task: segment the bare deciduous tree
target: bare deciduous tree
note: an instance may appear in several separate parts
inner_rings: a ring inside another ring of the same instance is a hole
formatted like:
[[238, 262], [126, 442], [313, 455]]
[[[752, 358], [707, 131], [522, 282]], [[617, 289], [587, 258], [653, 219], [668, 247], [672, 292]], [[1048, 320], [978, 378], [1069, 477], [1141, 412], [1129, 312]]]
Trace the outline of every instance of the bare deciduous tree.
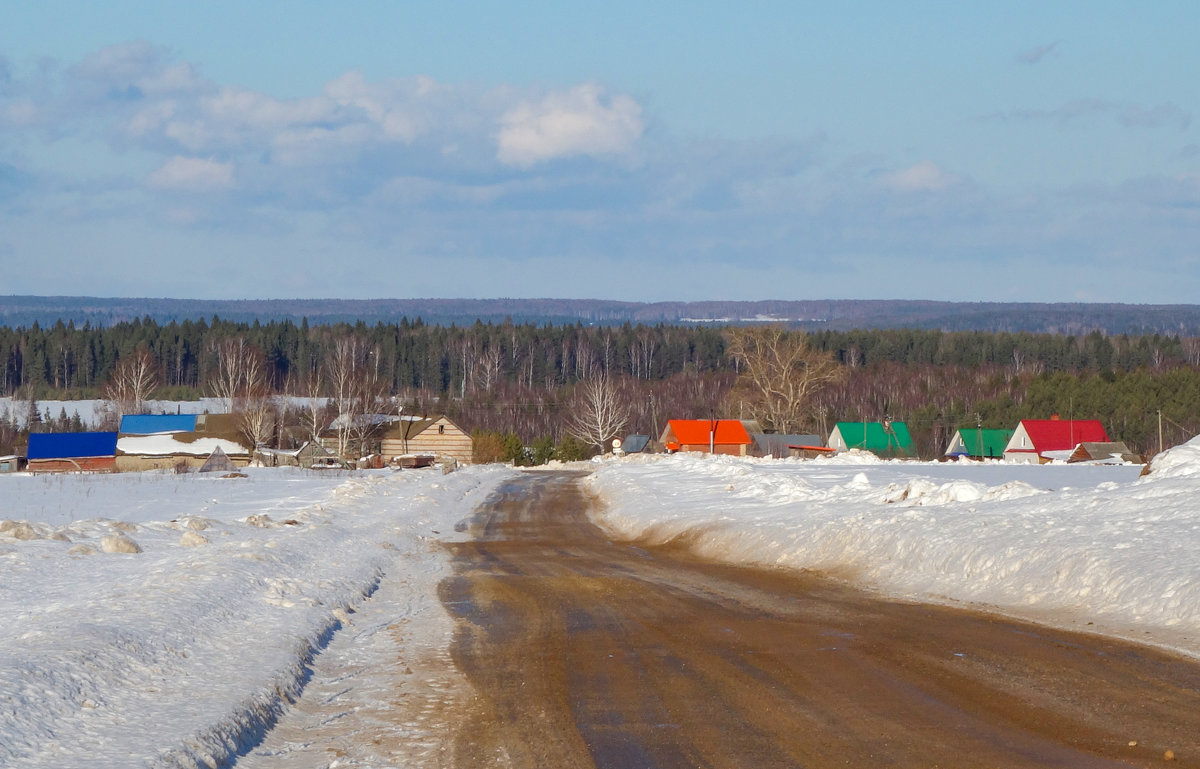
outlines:
[[216, 370], [209, 379], [209, 387], [214, 396], [224, 401], [228, 410], [232, 412], [234, 408], [234, 401], [249, 389], [249, 375], [255, 359], [251, 346], [243, 337], [232, 337], [216, 340], [212, 344], [212, 348], [217, 360]]
[[225, 402], [230, 412], [237, 415], [238, 428], [252, 447], [266, 446], [275, 431], [278, 409], [270, 391], [268, 360], [262, 350], [240, 337], [220, 339], [212, 346], [217, 358], [216, 372], [209, 383], [214, 395]]
[[581, 441], [597, 447], [603, 452], [607, 443], [619, 433], [628, 422], [629, 412], [627, 405], [621, 398], [615, 383], [606, 376], [602, 375], [582, 382], [577, 386], [574, 396], [569, 403], [565, 426], [568, 433]]
[[151, 353], [143, 346], [139, 346], [134, 352], [119, 359], [113, 369], [104, 388], [104, 397], [113, 405], [118, 421], [122, 415], [141, 412], [144, 407], [144, 403], [158, 386], [158, 367]]
[[360, 453], [364, 451], [379, 426], [371, 417], [385, 408], [386, 385], [379, 371], [379, 350], [371, 347], [362, 337], [352, 336], [337, 340], [325, 369], [332, 401], [337, 411], [334, 425], [337, 438], [337, 453], [347, 459], [352, 444]]
[[811, 398], [822, 386], [842, 380], [846, 371], [831, 354], [811, 347], [804, 332], [786, 330], [777, 326], [733, 328], [727, 334], [727, 354], [737, 362], [739, 375], [730, 397], [734, 403], [742, 403], [764, 429], [782, 433], [794, 432], [811, 419]]

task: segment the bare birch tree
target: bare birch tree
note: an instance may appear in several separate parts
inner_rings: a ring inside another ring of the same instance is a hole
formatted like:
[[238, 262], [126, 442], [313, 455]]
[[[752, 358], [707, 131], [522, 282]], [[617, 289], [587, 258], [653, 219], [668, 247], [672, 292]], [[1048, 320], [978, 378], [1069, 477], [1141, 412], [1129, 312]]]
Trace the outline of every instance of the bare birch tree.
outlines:
[[370, 417], [381, 409], [386, 388], [379, 371], [379, 350], [371, 348], [364, 338], [351, 336], [337, 340], [325, 370], [332, 403], [338, 413], [334, 423], [337, 440], [337, 453], [343, 458], [347, 458], [352, 444], [361, 452], [378, 426]]
[[238, 429], [250, 445], [255, 448], [266, 445], [275, 432], [278, 407], [271, 395], [267, 358], [261, 349], [240, 337], [231, 337], [215, 341], [212, 348], [217, 358], [216, 372], [208, 383], [214, 396], [224, 401], [229, 412], [237, 416]]
[[243, 337], [231, 337], [213, 341], [211, 348], [216, 357], [216, 369], [209, 379], [209, 388], [213, 395], [225, 402], [226, 409], [230, 412], [234, 411], [234, 402], [247, 388], [247, 370], [250, 365], [251, 346]]
[[140, 345], [133, 353], [119, 358], [110, 375], [104, 389], [104, 396], [112, 405], [118, 421], [122, 415], [139, 413], [143, 410], [145, 402], [158, 386], [158, 367], [152, 355], [146, 347]]
[[579, 440], [597, 447], [602, 453], [610, 440], [618, 435], [628, 422], [630, 412], [620, 397], [615, 383], [605, 374], [580, 383], [568, 405], [569, 410], [565, 425], [567, 432]]
[[727, 335], [727, 353], [737, 363], [739, 376], [730, 396], [730, 404], [742, 404], [764, 429], [782, 433], [794, 432], [812, 419], [812, 396], [825, 385], [839, 381], [845, 376], [845, 370], [831, 354], [811, 347], [804, 332], [786, 330], [777, 326], [732, 328]]

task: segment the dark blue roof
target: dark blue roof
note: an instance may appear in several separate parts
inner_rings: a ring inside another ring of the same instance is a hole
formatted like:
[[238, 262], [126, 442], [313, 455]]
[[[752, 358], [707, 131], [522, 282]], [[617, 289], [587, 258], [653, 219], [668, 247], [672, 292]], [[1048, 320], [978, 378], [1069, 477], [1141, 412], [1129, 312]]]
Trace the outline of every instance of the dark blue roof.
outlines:
[[166, 415], [127, 415], [121, 418], [119, 433], [127, 435], [146, 435], [179, 432], [195, 432], [196, 420], [196, 414], [168, 414]]
[[29, 435], [27, 458], [31, 460], [114, 456], [116, 451], [117, 432], [83, 432], [81, 433], [33, 433]]

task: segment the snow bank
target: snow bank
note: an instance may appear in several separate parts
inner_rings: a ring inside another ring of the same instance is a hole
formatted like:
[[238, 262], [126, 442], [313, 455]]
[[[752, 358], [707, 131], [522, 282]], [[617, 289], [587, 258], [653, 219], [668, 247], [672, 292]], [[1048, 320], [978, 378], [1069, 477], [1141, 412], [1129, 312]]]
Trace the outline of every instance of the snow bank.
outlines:
[[[224, 766], [256, 742], [305, 684], [312, 658], [389, 572], [407, 585], [406, 573], [439, 535], [470, 511], [511, 469], [471, 468], [448, 475], [431, 472], [318, 473], [287, 469], [250, 469], [248, 479], [229, 480], [157, 473], [0, 477], [0, 611], [6, 631], [0, 638], [0, 765], [18, 767]], [[105, 541], [134, 544], [128, 553], [106, 552]]]
[[660, 543], [682, 536], [698, 554], [730, 562], [822, 571], [903, 597], [982, 604], [1019, 616], [1065, 624], [1078, 624], [1200, 653], [1200, 529], [1195, 500], [1200, 490], [1200, 443], [1195, 441], [1159, 456], [1150, 475], [1139, 479], [1140, 466], [1015, 465], [1000, 463], [929, 463], [852, 460], [778, 461], [678, 455], [654, 460], [605, 463], [587, 482], [605, 504], [597, 515], [615, 537]]

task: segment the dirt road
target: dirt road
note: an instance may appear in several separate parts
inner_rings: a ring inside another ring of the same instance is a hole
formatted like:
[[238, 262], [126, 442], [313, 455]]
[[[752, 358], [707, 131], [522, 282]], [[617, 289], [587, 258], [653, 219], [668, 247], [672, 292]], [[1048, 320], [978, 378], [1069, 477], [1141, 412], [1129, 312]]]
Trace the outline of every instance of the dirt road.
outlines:
[[682, 549], [652, 549], [610, 542], [584, 515], [589, 503], [569, 474], [530, 474], [502, 488], [471, 522], [472, 541], [453, 546], [457, 575], [440, 585], [441, 600], [459, 621], [453, 657], [476, 689], [471, 712], [454, 748], [456, 767], [618, 767], [625, 769], [692, 767], [1089, 767], [1200, 766], [1200, 665], [1156, 651], [978, 614], [883, 600], [819, 578], [723, 567], [689, 558]]

